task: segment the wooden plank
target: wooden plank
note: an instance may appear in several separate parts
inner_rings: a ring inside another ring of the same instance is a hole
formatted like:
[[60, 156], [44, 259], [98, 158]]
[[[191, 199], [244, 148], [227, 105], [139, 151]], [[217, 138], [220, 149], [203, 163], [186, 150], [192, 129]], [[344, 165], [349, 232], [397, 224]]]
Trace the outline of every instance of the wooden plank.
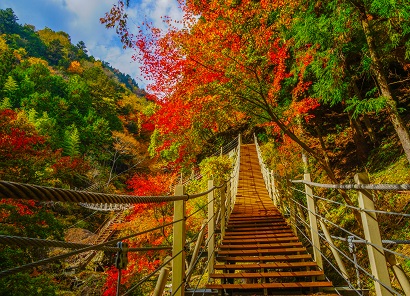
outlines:
[[227, 238], [229, 239], [224, 238], [223, 241], [224, 245], [246, 244], [263, 243], [268, 243], [285, 242], [298, 241], [298, 238], [294, 236], [288, 236], [288, 237], [268, 238], [251, 238], [243, 239], [245, 238], [239, 239], [233, 239]]
[[249, 231], [228, 231], [228, 229], [225, 233], [226, 236], [241, 236], [245, 235], [256, 236], [266, 234], [278, 234], [282, 233], [293, 234], [293, 233], [288, 226], [288, 229], [270, 230], [269, 231], [265, 230], [258, 230], [256, 234], [255, 231], [255, 229], [251, 230], [253, 231], [253, 233]]
[[283, 269], [287, 268], [291, 269], [296, 268], [317, 267], [317, 265], [315, 262], [311, 261], [312, 262], [286, 262], [268, 263], [246, 264], [215, 264], [214, 268], [219, 270], [223, 269], [232, 270], [236, 270], [257, 269]]
[[234, 230], [234, 231], [238, 230], [242, 230], [246, 229], [251, 228], [255, 229], [256, 228], [263, 230], [264, 229], [270, 230], [271, 229], [282, 229], [290, 226], [285, 222], [281, 222], [283, 223], [250, 223], [238, 225], [233, 225], [229, 223], [227, 227], [228, 230]]
[[311, 260], [312, 256], [309, 254], [303, 254], [301, 255], [288, 255], [266, 256], [244, 256], [228, 257], [230, 256], [222, 257], [217, 257], [217, 260], [221, 262], [228, 262], [226, 261], [235, 262], [265, 262], [272, 261], [270, 262], [277, 261], [296, 261]]
[[289, 282], [281, 283], [269, 283], [247, 284], [207, 284], [206, 287], [212, 289], [239, 289], [243, 290], [252, 289], [270, 289], [274, 288], [279, 289], [291, 289], [310, 288], [333, 287], [332, 282], [325, 281], [323, 282], [297, 282], [287, 283]]
[[224, 238], [223, 239], [233, 240], [242, 239], [259, 239], [272, 238], [291, 237], [295, 237], [293, 233], [294, 232], [288, 231], [290, 232], [272, 233], [265, 233], [267, 234], [261, 233], [250, 233], [241, 235], [231, 234], [225, 234]]
[[287, 254], [292, 253], [294, 254], [300, 252], [306, 252], [306, 248], [298, 248], [294, 247], [296, 248], [287, 248], [267, 249], [260, 249], [242, 250], [244, 249], [238, 250], [232, 250], [218, 251], [217, 254], [220, 255], [251, 255], [272, 254]]
[[290, 247], [301, 247], [303, 246], [301, 242], [291, 242], [287, 243], [279, 242], [277, 243], [270, 243], [244, 244], [240, 244], [226, 245], [224, 244], [220, 245], [220, 249], [228, 249], [232, 250], [239, 249], [248, 249], [246, 250], [253, 249], [277, 248]]
[[324, 272], [320, 270], [316, 271], [302, 271], [280, 272], [262, 272], [248, 273], [244, 272], [234, 273], [218, 273], [210, 274], [211, 279], [212, 278], [218, 279], [239, 278], [272, 278], [295, 277], [311, 277], [320, 276], [324, 274]]

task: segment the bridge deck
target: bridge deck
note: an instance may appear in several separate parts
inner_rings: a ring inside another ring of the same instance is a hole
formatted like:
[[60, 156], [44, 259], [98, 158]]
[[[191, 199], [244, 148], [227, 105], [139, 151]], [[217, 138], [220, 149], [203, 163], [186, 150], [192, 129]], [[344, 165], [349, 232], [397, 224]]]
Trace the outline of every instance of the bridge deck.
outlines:
[[210, 274], [211, 282], [206, 288], [222, 290], [234, 295], [297, 295], [314, 293], [325, 287], [332, 287], [332, 283], [323, 279], [323, 271], [319, 270], [316, 264], [299, 241], [283, 217], [270, 199], [264, 184], [258, 161], [255, 145], [241, 145], [241, 162], [238, 192], [235, 205], [230, 217], [225, 234], [216, 259], [219, 263], [215, 265], [215, 273]]

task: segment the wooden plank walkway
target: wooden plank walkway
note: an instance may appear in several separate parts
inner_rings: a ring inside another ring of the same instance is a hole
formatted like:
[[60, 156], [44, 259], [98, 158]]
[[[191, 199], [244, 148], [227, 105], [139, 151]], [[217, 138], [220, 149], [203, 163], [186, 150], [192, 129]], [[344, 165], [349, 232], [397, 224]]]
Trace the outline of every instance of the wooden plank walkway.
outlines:
[[290, 228], [283, 217], [270, 199], [266, 190], [258, 161], [255, 145], [241, 145], [241, 162], [238, 192], [235, 205], [228, 222], [227, 228], [216, 258], [215, 273], [210, 274], [211, 282], [207, 285], [207, 289], [219, 289], [220, 295], [224, 295], [224, 291], [231, 295], [298, 295], [315, 293], [326, 287], [332, 287], [332, 283], [324, 279], [323, 271], [319, 270], [316, 264]]

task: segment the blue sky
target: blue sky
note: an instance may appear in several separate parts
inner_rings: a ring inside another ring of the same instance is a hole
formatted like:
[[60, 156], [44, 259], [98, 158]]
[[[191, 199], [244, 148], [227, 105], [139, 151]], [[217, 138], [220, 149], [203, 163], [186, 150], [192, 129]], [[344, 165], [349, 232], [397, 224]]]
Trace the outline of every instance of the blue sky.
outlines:
[[[107, 30], [99, 21], [100, 17], [103, 17], [117, 1], [111, 0], [0, 0], [0, 9], [11, 8], [19, 19], [18, 23], [25, 24], [30, 24], [35, 26], [37, 30], [47, 27], [55, 31], [63, 31], [70, 34], [72, 43], [75, 44], [80, 41], [84, 41], [90, 54], [97, 58], [108, 62], [114, 67], [127, 74], [131, 75], [141, 87], [145, 87], [145, 83], [140, 76], [138, 64], [131, 59], [133, 52], [132, 50], [123, 50], [118, 38], [113, 30]], [[151, 22], [156, 26], [161, 28], [164, 27], [161, 20], [161, 16], [167, 15], [174, 19], [181, 19], [182, 13], [178, 7], [177, 0], [130, 0], [131, 7], [128, 12], [130, 20], [131, 28], [136, 30], [138, 25], [146, 20]]]

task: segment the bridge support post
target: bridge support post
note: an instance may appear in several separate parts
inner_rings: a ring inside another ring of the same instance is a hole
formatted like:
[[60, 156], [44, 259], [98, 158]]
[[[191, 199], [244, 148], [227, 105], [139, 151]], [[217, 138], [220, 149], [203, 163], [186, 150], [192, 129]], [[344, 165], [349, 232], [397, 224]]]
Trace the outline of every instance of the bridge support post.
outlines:
[[[168, 276], [170, 271], [169, 268], [169, 263], [161, 269], [153, 294], [153, 296], [162, 296], [166, 285]], [[170, 260], [170, 256], [167, 256], [164, 261], [166, 261]]]
[[227, 201], [226, 202], [227, 219], [228, 221], [231, 213], [232, 193], [232, 187], [231, 182], [232, 184], [232, 178], [229, 182], [228, 180], [227, 186], [226, 197]]
[[325, 224], [320, 220], [319, 219], [320, 224], [327, 241], [328, 241], [329, 245], [333, 255], [344, 278], [348, 281], [349, 281], [349, 276], [344, 264], [338, 252], [335, 247], [333, 240]]
[[[213, 273], [214, 269], [214, 261], [215, 255], [214, 253], [215, 239], [214, 233], [215, 227], [214, 202], [214, 191], [212, 191], [208, 193], [208, 272], [209, 274]], [[208, 189], [214, 188], [213, 187], [213, 180], [208, 180]]]
[[[319, 236], [317, 219], [316, 212], [316, 205], [315, 200], [313, 196], [313, 191], [310, 186], [305, 184], [305, 190], [307, 202], [309, 221], [311, 232], [311, 236], [313, 247], [314, 258], [316, 263], [318, 264], [319, 268], [323, 270], [323, 262], [320, 250], [320, 240]], [[310, 182], [311, 178], [310, 173], [306, 173], [304, 176], [304, 180]], [[324, 279], [323, 275], [321, 279]]]
[[225, 189], [226, 191], [226, 185], [225, 185], [221, 188], [220, 189], [220, 193], [221, 201], [220, 199], [221, 208], [220, 206], [221, 224], [221, 237], [223, 238], [225, 234], [226, 222], [226, 194]]
[[401, 266], [396, 260], [396, 256], [391, 253], [385, 254], [388, 261], [391, 266], [391, 268], [399, 283], [403, 291], [406, 296], [410, 296], [410, 283], [408, 278]]
[[271, 185], [272, 199], [275, 206], [278, 206], [277, 195], [275, 181], [274, 173], [272, 169], [270, 172], [271, 180]]
[[186, 275], [186, 282], [189, 283], [191, 275], [198, 257], [199, 252], [203, 242], [205, 234], [205, 228], [207, 224], [207, 220], [205, 219], [202, 224], [201, 227], [196, 243], [191, 259]]
[[[175, 257], [172, 262], [172, 294], [176, 296], [184, 296], [185, 292], [184, 282], [185, 278], [185, 253], [184, 249], [185, 243], [186, 226], [185, 220], [186, 206], [184, 200], [174, 201], [174, 215], [173, 219], [174, 223], [173, 228], [173, 257]], [[177, 185], [175, 189], [175, 195], [185, 195], [185, 189], [183, 185]]]
[[[361, 211], [361, 215], [365, 239], [373, 245], [367, 244], [367, 249], [372, 273], [378, 281], [374, 281], [376, 294], [377, 296], [393, 295], [386, 287], [391, 288], [391, 284], [387, 267], [386, 257], [382, 248], [382, 242], [376, 213]], [[359, 207], [360, 207], [366, 210], [375, 210], [372, 195], [368, 190], [358, 190], [358, 197]], [[354, 179], [357, 184], [369, 184], [368, 174], [364, 173], [360, 173], [355, 175]], [[378, 282], [379, 280], [383, 285]]]
[[[375, 212], [371, 213], [363, 211], [360, 213], [362, 220], [365, 239], [371, 243], [367, 245], [367, 252], [369, 255], [370, 266], [372, 273], [383, 285], [376, 281], [374, 281], [374, 286], [376, 291], [376, 295], [380, 296], [383, 295], [393, 295], [386, 287], [391, 288], [389, 273], [387, 267], [386, 257], [382, 248], [382, 241], [380, 233], [379, 224], [377, 221], [377, 216]], [[372, 194], [366, 190], [359, 190], [358, 195], [359, 207], [368, 210], [374, 210], [374, 206]], [[354, 176], [354, 179], [357, 184], [369, 184], [369, 178], [366, 173], [359, 173]]]

